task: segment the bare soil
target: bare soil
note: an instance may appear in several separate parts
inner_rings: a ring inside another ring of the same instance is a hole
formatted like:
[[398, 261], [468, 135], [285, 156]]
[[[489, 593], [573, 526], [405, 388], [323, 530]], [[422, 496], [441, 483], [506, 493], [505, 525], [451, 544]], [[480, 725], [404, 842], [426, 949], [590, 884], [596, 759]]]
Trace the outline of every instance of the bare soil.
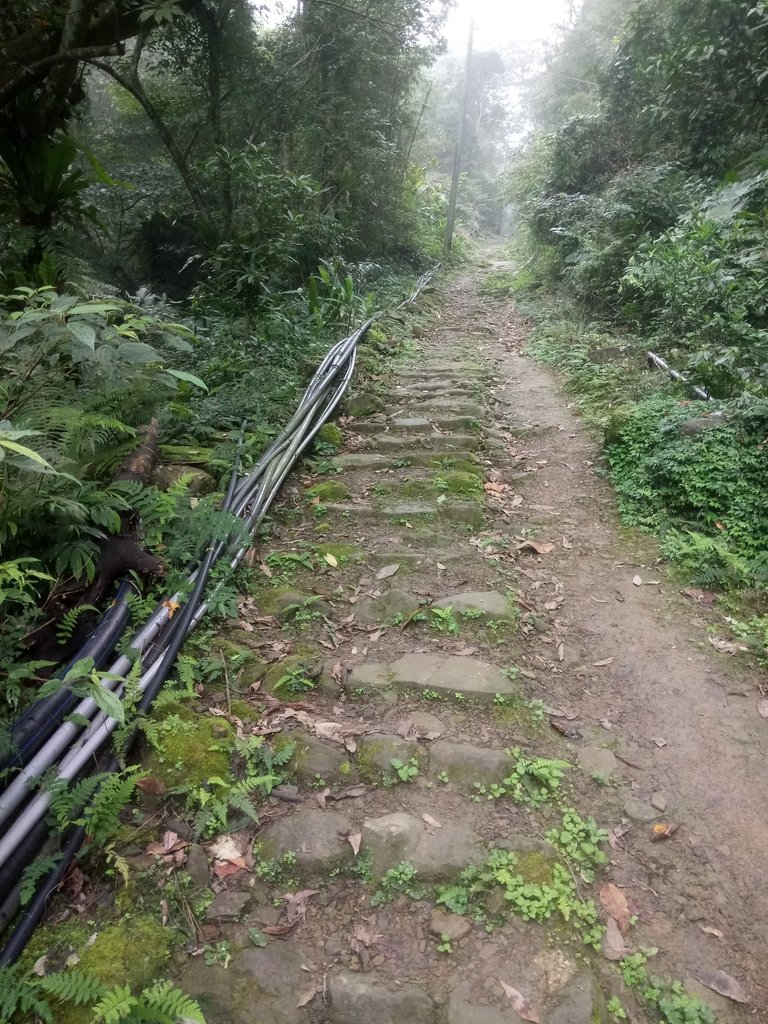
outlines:
[[[573, 772], [574, 802], [605, 826], [623, 833], [612, 845], [604, 878], [622, 888], [638, 920], [627, 940], [633, 948], [657, 948], [648, 970], [680, 979], [714, 1009], [721, 1024], [768, 1020], [768, 917], [767, 722], [756, 713], [760, 675], [742, 658], [717, 652], [707, 640], [717, 621], [681, 594], [650, 538], [620, 527], [615, 496], [601, 466], [599, 440], [583, 427], [551, 375], [523, 354], [528, 328], [511, 301], [481, 298], [476, 271], [444, 285], [429, 299], [433, 324], [408, 363], [377, 383], [389, 405], [379, 418], [343, 421], [346, 453], [390, 452], [375, 441], [400, 415], [423, 416], [424, 396], [400, 393], [417, 382], [446, 379], [436, 397], [481, 404], [486, 410], [473, 434], [486, 482], [499, 485], [486, 493], [484, 522], [474, 525], [446, 523], [442, 507], [435, 516], [384, 515], [388, 501], [414, 501], [399, 494], [404, 485], [433, 480], [436, 469], [407, 464], [407, 446], [394, 449], [395, 465], [334, 473], [351, 491], [341, 510], [311, 511], [303, 489], [330, 477], [305, 477], [289, 488], [268, 545], [273, 551], [298, 552], [325, 541], [358, 545], [362, 559], [291, 574], [290, 586], [323, 599], [325, 615], [280, 629], [259, 617], [259, 635], [300, 648], [312, 644], [327, 658], [322, 691], [306, 695], [314, 716], [392, 734], [416, 710], [435, 712], [447, 739], [500, 749], [516, 744], [528, 751], [576, 762], [588, 752], [611, 751], [617, 761], [613, 779]], [[397, 992], [404, 982], [420, 984], [435, 1002], [435, 1021], [519, 1021], [497, 979], [501, 978], [541, 1000], [541, 1024], [556, 1020], [562, 986], [588, 963], [600, 978], [606, 995], [619, 994], [637, 1024], [645, 1018], [601, 955], [589, 959], [562, 930], [517, 922], [489, 935], [477, 925], [445, 956], [428, 930], [432, 903], [400, 897], [379, 909], [371, 906], [371, 890], [345, 874], [300, 883], [323, 888], [307, 905], [302, 923], [280, 943], [299, 951], [318, 991], [295, 1020], [347, 1021], [326, 997], [338, 970], [359, 972]], [[523, 697], [543, 702], [548, 712], [538, 726], [534, 714], [471, 701], [428, 704], [418, 693], [373, 692], [355, 684], [361, 667], [418, 652], [477, 658], [512, 671]], [[413, 783], [368, 788], [363, 796], [333, 804], [348, 817], [353, 835], [370, 818], [400, 810], [470, 827], [489, 842], [517, 832], [540, 837], [543, 819], [509, 802], [472, 802], [454, 786], [436, 786], [421, 775]], [[383, 599], [396, 587], [426, 603], [465, 591], [514, 592], [522, 618], [517, 629], [488, 628], [464, 619], [457, 635], [402, 617], [364, 624], [355, 614], [362, 601]], [[722, 970], [739, 982], [750, 1002], [741, 1004], [718, 995], [695, 980], [704, 971]], [[264, 899], [248, 921], [220, 928], [236, 947], [248, 928], [282, 918]], [[204, 970], [196, 960], [193, 991], [218, 993], [229, 983], [219, 968]], [[476, 1003], [497, 1017], [464, 1015], [449, 1000], [457, 985], [469, 985]], [[312, 786], [299, 786], [300, 804], [272, 801], [270, 821], [318, 803]], [[242, 874], [227, 879], [226, 886], [258, 891], [262, 883]], [[388, 555], [400, 567], [392, 577], [376, 578]], [[677, 826], [669, 838], [654, 840], [654, 824]], [[254, 597], [257, 608], [276, 583], [267, 578]], [[352, 937], [361, 925], [377, 938], [369, 946]], [[351, 754], [348, 784], [356, 782], [361, 765]], [[402, 553], [424, 553], [418, 564], [407, 565]], [[304, 983], [294, 978], [286, 1007]], [[409, 449], [429, 453], [432, 440]], [[563, 737], [558, 724], [579, 738]]]

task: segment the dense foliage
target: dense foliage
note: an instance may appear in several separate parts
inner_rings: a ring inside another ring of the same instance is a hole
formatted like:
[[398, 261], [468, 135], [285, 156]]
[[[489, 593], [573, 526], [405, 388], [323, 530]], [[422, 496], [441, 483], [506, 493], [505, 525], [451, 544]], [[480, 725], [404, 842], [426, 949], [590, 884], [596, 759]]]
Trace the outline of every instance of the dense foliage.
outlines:
[[[588, 413], [607, 427], [608, 452], [626, 520], [663, 533], [666, 551], [702, 586], [749, 586], [764, 594], [765, 576], [765, 398], [768, 387], [768, 280], [764, 271], [768, 240], [768, 180], [764, 134], [768, 94], [768, 6], [748, 0], [588, 0], [549, 58], [547, 69], [531, 87], [535, 128], [508, 175], [507, 192], [522, 214], [522, 265], [515, 284], [529, 294], [556, 291], [570, 302], [565, 329], [553, 329], [552, 314], [538, 314], [537, 352], [561, 366]], [[642, 378], [643, 353], [650, 347], [714, 396], [708, 409], [690, 402], [688, 392], [659, 379]], [[718, 409], [723, 417], [690, 431], [684, 422]]]
[[[384, 10], [366, 0], [339, 4], [305, 0], [285, 15], [282, 5], [229, 0], [97, 4], [94, 0], [55, 0], [44, 9], [31, 0], [14, 0], [0, 30], [0, 288], [0, 473], [0, 652], [2, 697], [10, 709], [22, 698], [19, 684], [40, 666], [16, 662], [31, 641], [40, 603], [55, 617], [54, 598], [82, 590], [98, 579], [103, 546], [141, 512], [145, 542], [164, 560], [166, 573], [185, 565], [215, 518], [216, 495], [230, 471], [237, 437], [246, 423], [242, 458], [247, 465], [285, 421], [322, 351], [345, 330], [438, 256], [445, 195], [410, 158], [421, 111], [420, 82], [441, 48], [440, 29], [447, 4], [418, 0], [392, 0]], [[113, 477], [152, 417], [158, 417], [164, 461], [179, 464], [170, 492], [141, 494]], [[213, 493], [192, 499], [190, 486]]]

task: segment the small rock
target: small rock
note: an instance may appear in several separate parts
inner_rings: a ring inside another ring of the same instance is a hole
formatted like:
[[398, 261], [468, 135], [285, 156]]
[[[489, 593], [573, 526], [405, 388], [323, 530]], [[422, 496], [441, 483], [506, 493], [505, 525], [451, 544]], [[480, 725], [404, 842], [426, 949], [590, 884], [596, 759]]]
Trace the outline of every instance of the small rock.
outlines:
[[295, 853], [297, 867], [303, 872], [309, 874], [321, 874], [343, 862], [351, 860], [353, 855], [351, 845], [343, 839], [351, 830], [351, 821], [339, 811], [310, 808], [301, 808], [267, 828], [260, 837], [261, 848], [260, 857], [266, 859], [280, 857], [289, 851]]
[[433, 833], [428, 832], [424, 822], [415, 816], [400, 811], [363, 822], [363, 846], [371, 851], [373, 876], [380, 877], [389, 869], [404, 861], [412, 863], [421, 879], [432, 880], [451, 877], [459, 873], [468, 863], [482, 861], [485, 855], [485, 845], [479, 836], [463, 825], [444, 824], [441, 829]]
[[407, 1024], [432, 1024], [435, 1006], [425, 991], [412, 984], [388, 985], [375, 976], [342, 972], [328, 980], [328, 1024]]
[[510, 1024], [517, 1018], [516, 1024], [520, 1018], [511, 1010], [502, 1011], [492, 1006], [480, 1005], [477, 997], [468, 983], [462, 983], [452, 990], [449, 998], [447, 1010], [447, 1024]]
[[499, 783], [509, 772], [512, 760], [505, 751], [444, 740], [438, 740], [429, 747], [430, 761], [429, 776], [434, 779], [443, 774], [447, 775], [448, 779], [463, 789], [471, 792], [476, 782], [487, 786], [493, 783]]
[[658, 816], [658, 812], [645, 800], [640, 799], [628, 793], [624, 799], [623, 808], [628, 817], [637, 822], [646, 823], [655, 820]]
[[186, 870], [189, 875], [193, 885], [198, 888], [207, 888], [210, 880], [209, 869], [209, 862], [207, 856], [203, 847], [198, 844], [192, 844], [187, 851], [187, 858], [185, 866]]
[[429, 932], [439, 938], [446, 936], [449, 941], [458, 941], [467, 935], [472, 929], [472, 922], [465, 917], [435, 909], [431, 912], [429, 927]]
[[657, 791], [652, 794], [650, 802], [653, 807], [660, 812], [665, 812], [667, 805], [667, 801], [663, 793]]
[[251, 901], [251, 894], [234, 890], [225, 890], [217, 894], [213, 902], [206, 911], [206, 921], [211, 922], [225, 923], [239, 921], [246, 907]]
[[609, 781], [617, 781], [621, 776], [619, 763], [612, 751], [602, 747], [589, 746], [578, 750], [578, 762], [580, 767], [585, 774], [591, 776], [597, 774]]
[[590, 973], [584, 972], [568, 982], [559, 994], [556, 1002], [546, 1018], [548, 1024], [607, 1024], [609, 1019], [601, 992], [594, 978]]
[[380, 733], [374, 733], [360, 737], [357, 760], [361, 776], [372, 782], [379, 782], [382, 774], [394, 775], [395, 770], [390, 762], [395, 759], [406, 763], [415, 757], [421, 764], [425, 759], [425, 752], [417, 741], [403, 739], [399, 736]]

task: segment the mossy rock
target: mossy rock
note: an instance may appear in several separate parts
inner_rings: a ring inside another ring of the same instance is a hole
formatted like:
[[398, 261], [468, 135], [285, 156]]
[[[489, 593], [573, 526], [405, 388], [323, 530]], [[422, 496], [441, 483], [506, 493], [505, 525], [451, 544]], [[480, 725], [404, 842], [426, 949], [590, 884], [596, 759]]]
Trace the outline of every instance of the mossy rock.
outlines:
[[368, 393], [357, 395], [350, 399], [347, 406], [349, 415], [355, 417], [362, 417], [374, 414], [383, 411], [385, 407], [385, 403], [379, 396]]
[[338, 449], [342, 448], [343, 442], [343, 435], [341, 430], [335, 423], [325, 423], [319, 430], [316, 436], [318, 441], [328, 445], [331, 445]]
[[[213, 777], [228, 777], [230, 764], [230, 743], [233, 727], [223, 718], [199, 714], [193, 709], [180, 705], [166, 705], [152, 717], [161, 723], [165, 722], [169, 724], [167, 731], [159, 731], [156, 739], [157, 749], [153, 746], [149, 747], [144, 756], [144, 765], [151, 775], [166, 785], [170, 789], [180, 786], [200, 786]], [[177, 724], [172, 728], [169, 720], [173, 717]]]
[[321, 675], [324, 658], [315, 652], [309, 653], [300, 652], [290, 655], [281, 661], [270, 666], [264, 674], [262, 684], [266, 691], [272, 693], [278, 691], [283, 698], [288, 698], [300, 696], [302, 691], [297, 688], [295, 692], [291, 692], [290, 684], [283, 682], [292, 676], [305, 678], [314, 685], [307, 686], [306, 690], [314, 689]]
[[[97, 978], [106, 985], [128, 985], [135, 994], [153, 983], [156, 979], [168, 976], [171, 949], [178, 936], [173, 930], [165, 927], [148, 915], [137, 915], [99, 929], [91, 922], [87, 928], [79, 927], [77, 937], [65, 929], [63, 934], [69, 937], [69, 946], [79, 958], [76, 970]], [[85, 1019], [90, 1019], [92, 1013], [81, 1006], [63, 1005], [51, 997], [50, 1001], [57, 1024], [80, 1024]], [[67, 941], [60, 943], [61, 924], [54, 927], [40, 930], [36, 939], [47, 939], [40, 955], [50, 952], [51, 948], [63, 950]], [[96, 939], [90, 940], [96, 930]]]
[[472, 497], [482, 497], [484, 493], [483, 485], [477, 473], [454, 469], [440, 474], [436, 477], [435, 488], [449, 495]]
[[316, 545], [315, 550], [320, 559], [325, 560], [325, 556], [329, 555], [337, 561], [341, 566], [347, 562], [356, 562], [364, 560], [365, 556], [365, 552], [358, 546], [351, 544], [323, 542]]
[[304, 496], [309, 500], [319, 499], [321, 503], [342, 501], [346, 499], [350, 496], [350, 491], [348, 487], [340, 481], [328, 480], [317, 484], [307, 489]]
[[290, 622], [301, 613], [326, 613], [329, 609], [319, 596], [305, 593], [289, 586], [272, 590], [264, 594], [260, 601], [261, 609], [268, 614], [274, 615], [282, 623]]

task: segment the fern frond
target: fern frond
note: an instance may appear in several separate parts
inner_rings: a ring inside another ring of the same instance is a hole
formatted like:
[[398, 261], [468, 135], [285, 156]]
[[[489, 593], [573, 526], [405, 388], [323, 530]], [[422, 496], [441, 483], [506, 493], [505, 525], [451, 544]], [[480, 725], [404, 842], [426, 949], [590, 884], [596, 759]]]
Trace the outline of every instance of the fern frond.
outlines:
[[158, 981], [141, 993], [140, 1000], [148, 1007], [153, 1009], [175, 1021], [195, 1022], [193, 1024], [206, 1024], [205, 1019], [198, 1003], [177, 988], [169, 981]]
[[138, 1005], [138, 1001], [131, 993], [129, 985], [121, 986], [117, 985], [110, 989], [93, 1008], [93, 1021], [105, 1024], [116, 1024], [127, 1019], [134, 1008]]
[[42, 978], [36, 983], [40, 989], [62, 1001], [78, 1005], [82, 1005], [93, 1002], [103, 996], [106, 991], [106, 987], [102, 981], [92, 975], [76, 971], [67, 971], [49, 975]]
[[72, 637], [78, 621], [83, 614], [90, 611], [98, 614], [98, 610], [95, 606], [88, 604], [82, 604], [74, 607], [64, 615], [57, 625], [56, 630], [56, 635], [59, 642], [63, 644]]
[[11, 966], [0, 967], [0, 1021], [5, 1022], [17, 1020], [23, 1015], [23, 1019], [31, 1018], [40, 1020], [47, 1024], [53, 1024], [55, 1018], [49, 1005], [38, 993], [35, 983], [37, 979], [32, 980], [19, 963]]
[[54, 870], [61, 860], [62, 853], [51, 855], [39, 856], [26, 867], [21, 877], [20, 885], [19, 900], [22, 907], [27, 904], [35, 893], [38, 881]]
[[119, 826], [119, 815], [132, 798], [138, 782], [146, 774], [138, 768], [130, 768], [123, 772], [107, 776], [86, 811], [83, 820], [89, 839], [100, 847], [115, 834]]

